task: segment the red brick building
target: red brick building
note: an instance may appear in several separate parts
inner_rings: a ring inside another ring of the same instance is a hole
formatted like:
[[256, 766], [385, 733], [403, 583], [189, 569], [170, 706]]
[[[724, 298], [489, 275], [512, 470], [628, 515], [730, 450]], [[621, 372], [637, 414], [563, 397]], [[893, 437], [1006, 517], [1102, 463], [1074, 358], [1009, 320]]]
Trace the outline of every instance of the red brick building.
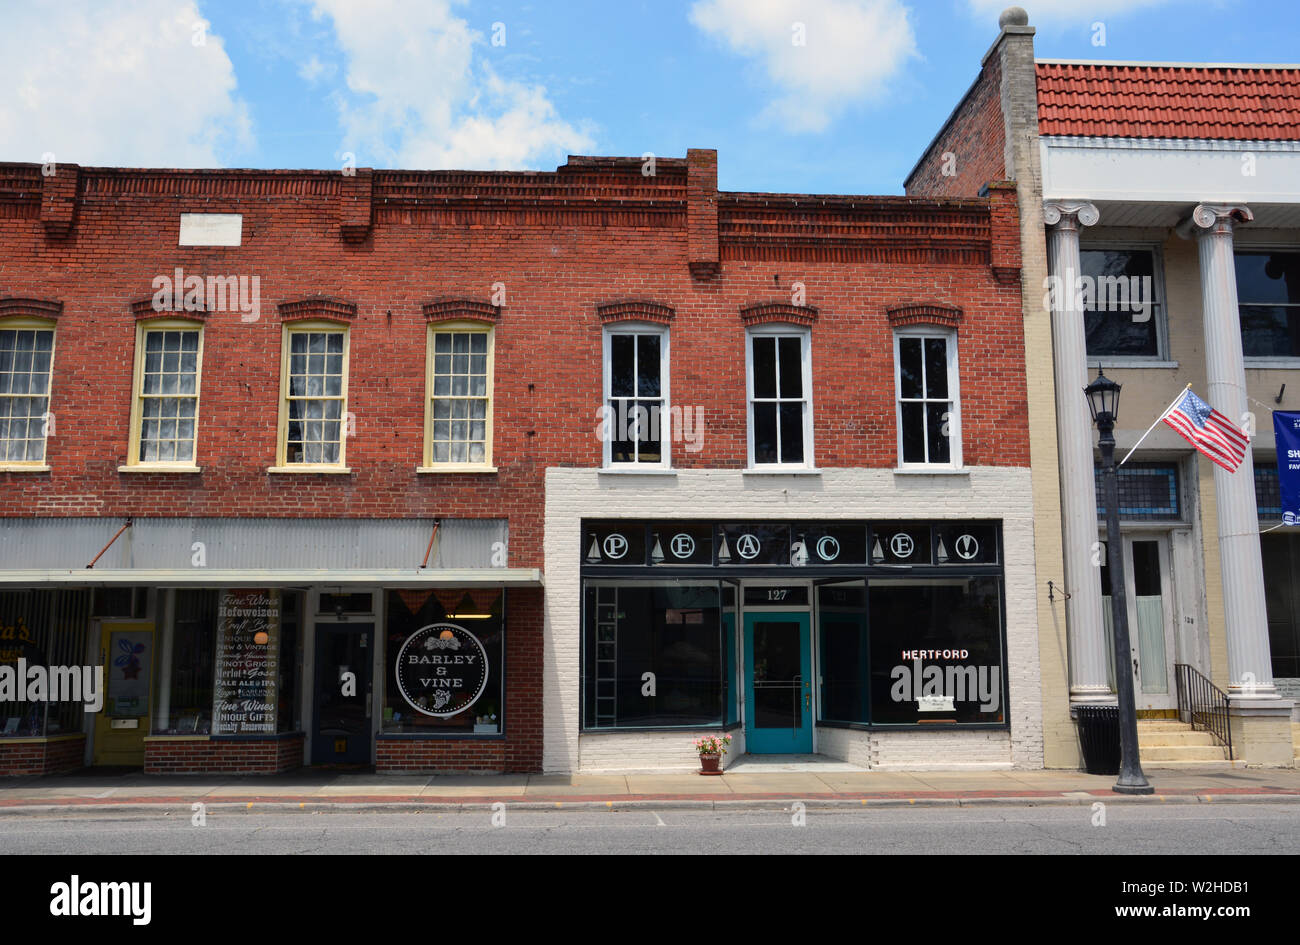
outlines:
[[[0, 672], [0, 770], [21, 774], [92, 764], [141, 764], [147, 772], [275, 771], [307, 764], [374, 764], [378, 769], [528, 771], [691, 763], [690, 737], [732, 730], [734, 751], [817, 751], [871, 764], [1041, 764], [1033, 575], [1015, 190], [995, 183], [979, 197], [948, 199], [719, 193], [714, 151], [691, 151], [686, 159], [573, 158], [556, 172], [155, 170], [0, 164], [0, 638], [3, 667], [103, 666], [103, 708], [5, 696]], [[983, 700], [922, 693], [892, 698], [889, 669], [910, 644], [941, 670], [977, 660], [988, 678]]]

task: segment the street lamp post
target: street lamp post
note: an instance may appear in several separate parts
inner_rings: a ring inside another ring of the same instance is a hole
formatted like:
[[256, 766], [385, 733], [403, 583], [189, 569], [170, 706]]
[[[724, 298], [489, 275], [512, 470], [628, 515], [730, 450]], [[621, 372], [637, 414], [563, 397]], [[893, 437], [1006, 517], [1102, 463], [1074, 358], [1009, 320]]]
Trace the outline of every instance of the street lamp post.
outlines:
[[1117, 475], [1114, 455], [1115, 441], [1113, 434], [1121, 385], [1106, 377], [1099, 366], [1098, 376], [1084, 389], [1092, 416], [1099, 432], [1104, 501], [1106, 510], [1107, 554], [1110, 575], [1121, 756], [1119, 776], [1113, 791], [1126, 794], [1151, 794], [1155, 790], [1146, 780], [1140, 762], [1131, 658], [1122, 540], [1120, 531]]

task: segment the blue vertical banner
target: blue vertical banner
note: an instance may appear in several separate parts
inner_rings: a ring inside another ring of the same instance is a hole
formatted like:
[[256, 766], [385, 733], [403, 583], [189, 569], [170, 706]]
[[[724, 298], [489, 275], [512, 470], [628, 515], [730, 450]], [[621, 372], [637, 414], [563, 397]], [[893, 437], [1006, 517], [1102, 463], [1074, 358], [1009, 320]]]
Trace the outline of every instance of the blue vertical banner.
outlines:
[[1273, 416], [1283, 525], [1291, 526], [1300, 525], [1300, 412], [1288, 411], [1274, 411]]

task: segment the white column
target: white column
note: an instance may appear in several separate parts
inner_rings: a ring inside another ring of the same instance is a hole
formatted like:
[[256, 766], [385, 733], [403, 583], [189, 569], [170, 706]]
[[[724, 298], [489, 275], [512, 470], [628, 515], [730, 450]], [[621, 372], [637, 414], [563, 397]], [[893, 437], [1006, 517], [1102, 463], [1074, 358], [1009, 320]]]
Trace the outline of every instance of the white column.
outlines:
[[1064, 605], [1066, 609], [1071, 703], [1113, 702], [1107, 671], [1107, 639], [1103, 620], [1100, 578], [1093, 550], [1098, 531], [1093, 451], [1096, 437], [1083, 389], [1088, 385], [1084, 315], [1076, 289], [1081, 269], [1078, 227], [1096, 225], [1100, 213], [1091, 203], [1072, 201], [1049, 201], [1044, 204], [1044, 220], [1048, 226], [1049, 272], [1053, 284], [1050, 297], [1055, 367], [1057, 421], [1066, 591], [1071, 595]]
[[[1248, 450], [1244, 461], [1233, 474], [1214, 464], [1214, 476], [1229, 675], [1229, 697], [1236, 699], [1278, 699], [1272, 676], [1252, 455]], [[1254, 219], [1250, 209], [1239, 205], [1200, 204], [1180, 229], [1185, 234], [1195, 233], [1198, 243], [1209, 404], [1237, 424], [1248, 411], [1233, 251], [1233, 226]]]

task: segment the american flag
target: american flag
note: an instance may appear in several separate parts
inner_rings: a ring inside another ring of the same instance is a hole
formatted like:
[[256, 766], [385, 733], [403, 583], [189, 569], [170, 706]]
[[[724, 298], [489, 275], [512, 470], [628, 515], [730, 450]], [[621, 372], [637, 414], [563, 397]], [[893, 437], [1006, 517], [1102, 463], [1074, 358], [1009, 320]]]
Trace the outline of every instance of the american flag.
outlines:
[[1229, 419], [1198, 397], [1188, 387], [1165, 415], [1163, 420], [1214, 462], [1230, 472], [1235, 472], [1244, 459], [1250, 441]]

